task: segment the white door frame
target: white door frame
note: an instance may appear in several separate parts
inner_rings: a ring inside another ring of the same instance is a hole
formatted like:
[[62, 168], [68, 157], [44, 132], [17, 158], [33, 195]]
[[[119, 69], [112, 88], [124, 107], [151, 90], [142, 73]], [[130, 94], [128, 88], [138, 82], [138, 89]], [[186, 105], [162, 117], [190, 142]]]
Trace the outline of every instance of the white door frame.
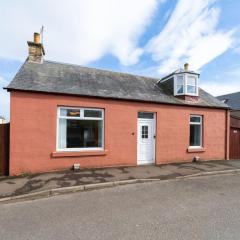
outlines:
[[[137, 118], [137, 165], [154, 164], [156, 163], [156, 158], [155, 154], [156, 150], [155, 148], [156, 144], [156, 113], [152, 112], [148, 112], [151, 113], [153, 113], [153, 117], [152, 119], [148, 118]], [[142, 133], [139, 132], [139, 120], [141, 121], [142, 119], [143, 123], [145, 121], [147, 122], [145, 123], [150, 122], [152, 123], [152, 135], [151, 137], [153, 138], [152, 143], [152, 161], [150, 162], [143, 163], [139, 158], [139, 149], [140, 145], [139, 142], [140, 136], [138, 135]]]

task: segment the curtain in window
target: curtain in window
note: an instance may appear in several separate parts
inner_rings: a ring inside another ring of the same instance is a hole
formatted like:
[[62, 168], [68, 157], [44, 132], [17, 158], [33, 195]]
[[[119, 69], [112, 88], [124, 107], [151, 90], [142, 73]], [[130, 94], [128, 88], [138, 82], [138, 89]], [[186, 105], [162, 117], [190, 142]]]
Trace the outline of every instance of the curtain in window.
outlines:
[[65, 119], [59, 119], [59, 126], [58, 141], [58, 148], [62, 149], [65, 148], [66, 148], [66, 138], [67, 140], [66, 135], [67, 129], [66, 124], [67, 126], [67, 120]]

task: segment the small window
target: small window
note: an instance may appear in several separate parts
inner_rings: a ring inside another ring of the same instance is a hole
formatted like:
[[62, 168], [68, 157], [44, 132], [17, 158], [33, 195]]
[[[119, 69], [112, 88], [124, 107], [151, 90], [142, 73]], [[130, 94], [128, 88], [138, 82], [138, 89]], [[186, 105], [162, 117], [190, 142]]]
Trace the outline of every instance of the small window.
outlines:
[[100, 110], [91, 110], [87, 109], [89, 110], [84, 110], [84, 117], [97, 118], [101, 118], [102, 116], [102, 111]]
[[73, 109], [75, 108], [69, 109], [65, 108], [61, 108], [60, 111], [60, 116], [65, 117], [63, 116], [68, 117], [80, 117], [80, 110], [78, 109]]
[[177, 77], [177, 94], [182, 94], [184, 91], [184, 77], [180, 75], [180, 76]]
[[103, 149], [103, 109], [88, 109], [80, 108], [60, 107], [58, 110], [58, 125], [57, 150], [69, 151], [73, 150], [75, 151], [82, 150], [86, 150]]
[[139, 112], [138, 114], [138, 118], [153, 119], [154, 117], [154, 113], [144, 112]]
[[187, 79], [187, 93], [190, 94], [196, 94], [196, 77], [192, 76], [188, 76]]
[[191, 116], [190, 118], [190, 122], [193, 123], [201, 123], [201, 116]]
[[148, 137], [148, 126], [146, 125], [147, 126], [142, 126], [142, 137], [143, 139], [147, 139]]
[[192, 115], [190, 117], [190, 147], [202, 147], [202, 116]]

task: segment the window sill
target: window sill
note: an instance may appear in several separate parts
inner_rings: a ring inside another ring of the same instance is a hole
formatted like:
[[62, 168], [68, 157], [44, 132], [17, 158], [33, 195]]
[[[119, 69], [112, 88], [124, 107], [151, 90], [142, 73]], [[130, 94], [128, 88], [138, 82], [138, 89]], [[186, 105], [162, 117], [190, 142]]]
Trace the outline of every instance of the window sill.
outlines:
[[101, 156], [106, 155], [108, 151], [106, 150], [98, 150], [96, 151], [75, 151], [77, 152], [73, 151], [64, 151], [52, 152], [51, 156], [54, 158], [67, 157], [73, 157], [90, 156]]
[[201, 147], [194, 148], [192, 147], [188, 147], [187, 152], [191, 153], [200, 152], [204, 152], [207, 150], [205, 148]]

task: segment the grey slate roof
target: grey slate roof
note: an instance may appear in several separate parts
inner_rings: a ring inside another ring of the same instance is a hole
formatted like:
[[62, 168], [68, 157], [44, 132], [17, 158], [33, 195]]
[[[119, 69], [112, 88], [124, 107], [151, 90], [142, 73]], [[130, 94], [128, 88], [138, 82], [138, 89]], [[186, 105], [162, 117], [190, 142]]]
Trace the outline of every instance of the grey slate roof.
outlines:
[[200, 89], [199, 94], [199, 100], [197, 103], [189, 102], [179, 99], [167, 92], [157, 85], [158, 79], [151, 78], [122, 73], [103, 70], [75, 65], [66, 64], [49, 61], [45, 61], [41, 64], [37, 63], [31, 63], [26, 61], [12, 81], [6, 89], [10, 90], [17, 90], [63, 94], [84, 96], [119, 99], [171, 104], [200, 106], [222, 108], [227, 108], [227, 105], [226, 105], [211, 95]]
[[218, 96], [217, 98], [222, 101], [225, 100], [225, 103], [230, 106], [231, 109], [236, 110], [240, 110], [240, 92], [236, 92], [234, 93]]

